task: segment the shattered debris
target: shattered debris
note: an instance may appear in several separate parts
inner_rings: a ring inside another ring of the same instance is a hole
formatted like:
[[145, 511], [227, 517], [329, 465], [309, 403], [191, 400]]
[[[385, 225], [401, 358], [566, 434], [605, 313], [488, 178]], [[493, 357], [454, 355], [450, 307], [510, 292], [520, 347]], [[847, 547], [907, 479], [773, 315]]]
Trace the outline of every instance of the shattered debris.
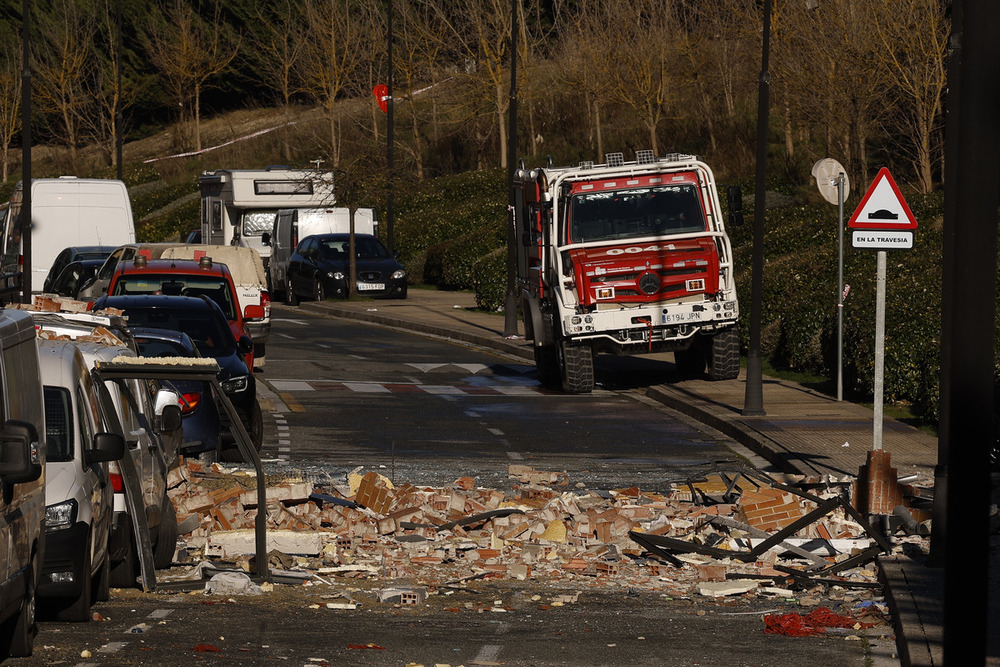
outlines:
[[[461, 477], [446, 488], [393, 483], [377, 472], [357, 470], [324, 486], [293, 478], [268, 484], [265, 508], [258, 507], [252, 477], [234, 469], [187, 460], [170, 475], [169, 492], [175, 504], [186, 547], [178, 551], [179, 562], [227, 562], [238, 571], [253, 571], [254, 522], [259, 511], [267, 512], [267, 554], [277, 582], [313, 585], [358, 578], [386, 582], [376, 595], [379, 603], [403, 606], [425, 604], [427, 595], [452, 594], [474, 579], [543, 580], [551, 586], [643, 590], [671, 597], [721, 598], [731, 596], [790, 599], [799, 596], [802, 603], [818, 602], [816, 587], [856, 592], [839, 594], [845, 599], [878, 589], [873, 557], [893, 547], [845, 499], [846, 482], [826, 484], [807, 479], [800, 488], [741, 470], [677, 482], [669, 493], [652, 493], [635, 487], [607, 492], [571, 487], [568, 474], [537, 471], [525, 465], [510, 465], [511, 491], [477, 487], [473, 477]], [[553, 597], [544, 607], [573, 603], [577, 595]], [[330, 609], [353, 609], [356, 601], [325, 603]]]

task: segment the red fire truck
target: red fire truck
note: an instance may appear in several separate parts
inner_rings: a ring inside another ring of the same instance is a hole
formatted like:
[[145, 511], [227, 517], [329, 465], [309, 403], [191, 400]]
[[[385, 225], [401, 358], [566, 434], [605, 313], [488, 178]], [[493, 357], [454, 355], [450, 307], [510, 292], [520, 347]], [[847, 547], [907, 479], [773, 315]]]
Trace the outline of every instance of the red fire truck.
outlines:
[[[533, 340], [536, 365], [543, 384], [559, 385], [568, 393], [589, 393], [594, 387], [593, 357], [596, 353], [631, 354], [673, 351], [680, 371], [687, 374], [705, 373], [717, 380], [737, 378], [740, 368], [737, 300], [731, 244], [726, 233], [714, 177], [708, 165], [691, 155], [654, 156], [653, 151], [638, 151], [635, 161], [627, 162], [621, 153], [608, 154], [605, 164], [583, 163], [576, 167], [521, 169], [515, 175], [516, 206], [514, 211], [519, 299], [527, 338]], [[730, 189], [731, 214], [740, 203], [738, 188]]]

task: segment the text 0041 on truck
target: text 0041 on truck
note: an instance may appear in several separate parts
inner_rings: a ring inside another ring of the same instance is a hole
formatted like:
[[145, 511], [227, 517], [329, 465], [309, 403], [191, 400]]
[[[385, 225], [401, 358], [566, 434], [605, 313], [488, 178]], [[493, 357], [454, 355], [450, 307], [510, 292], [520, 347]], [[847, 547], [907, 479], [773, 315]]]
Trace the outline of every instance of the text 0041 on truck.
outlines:
[[[692, 156], [674, 155], [658, 158], [650, 151], [639, 151], [634, 162], [625, 162], [621, 153], [608, 154], [605, 164], [583, 163], [576, 167], [517, 170], [515, 177], [515, 226], [518, 290], [527, 339], [533, 340], [536, 365], [543, 384], [559, 384], [568, 393], [587, 393], [594, 388], [593, 356], [598, 353], [629, 354], [673, 351], [680, 371], [698, 375], [707, 368], [712, 379], [732, 379], [738, 376], [740, 363], [737, 323], [739, 314], [731, 244], [726, 233], [714, 177], [708, 165]], [[736, 190], [731, 200], [740, 201]]]

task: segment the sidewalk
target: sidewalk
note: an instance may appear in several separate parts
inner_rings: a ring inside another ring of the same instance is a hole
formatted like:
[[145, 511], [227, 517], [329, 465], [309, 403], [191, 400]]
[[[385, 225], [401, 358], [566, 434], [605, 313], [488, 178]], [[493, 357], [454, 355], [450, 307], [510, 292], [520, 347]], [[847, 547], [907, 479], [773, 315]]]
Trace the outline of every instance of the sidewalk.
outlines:
[[[764, 416], [742, 416], [746, 382], [742, 376], [735, 382], [687, 380], [650, 387], [646, 395], [727, 435], [768, 460], [778, 471], [808, 475], [856, 476], [873, 443], [873, 418], [871, 409], [839, 401], [792, 382], [765, 377], [763, 389]], [[504, 315], [479, 312], [471, 293], [413, 289], [406, 300], [303, 303], [303, 308], [345, 318], [372, 322], [488, 347], [533, 362], [531, 344], [521, 339], [504, 339]], [[942, 665], [942, 623], [943, 571], [899, 555], [879, 558], [881, 575], [894, 619], [901, 665], [919, 666]], [[891, 455], [891, 462], [900, 477], [915, 474], [931, 478], [937, 459], [937, 438], [886, 417], [883, 426], [883, 449]]]

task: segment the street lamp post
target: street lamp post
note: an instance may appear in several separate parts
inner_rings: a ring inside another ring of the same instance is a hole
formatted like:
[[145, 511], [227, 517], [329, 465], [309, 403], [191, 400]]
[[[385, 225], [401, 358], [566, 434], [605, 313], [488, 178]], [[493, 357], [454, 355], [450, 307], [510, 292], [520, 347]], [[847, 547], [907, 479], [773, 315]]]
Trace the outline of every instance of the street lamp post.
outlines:
[[766, 167], [769, 120], [769, 53], [771, 0], [764, 0], [761, 69], [759, 80], [756, 168], [752, 262], [751, 307], [751, 328], [748, 355], [744, 406], [742, 414], [747, 416], [764, 415], [762, 388], [761, 352], [760, 347], [762, 310], [764, 221], [766, 188]]

